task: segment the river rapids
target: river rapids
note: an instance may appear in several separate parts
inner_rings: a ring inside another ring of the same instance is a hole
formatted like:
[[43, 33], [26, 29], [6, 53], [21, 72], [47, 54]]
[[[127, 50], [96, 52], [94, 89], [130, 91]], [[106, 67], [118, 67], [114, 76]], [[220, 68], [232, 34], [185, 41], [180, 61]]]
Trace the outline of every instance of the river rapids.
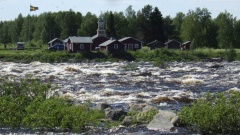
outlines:
[[[120, 62], [103, 62], [99, 63], [95, 62], [71, 63], [48, 63], [34, 62], [27, 64], [22, 63], [4, 62], [0, 62], [0, 76], [1, 78], [0, 83], [5, 79], [12, 80], [22, 78], [27, 75], [31, 75], [40, 79], [46, 82], [51, 82], [56, 88], [52, 93], [52, 95], [57, 94], [61, 96], [70, 98], [77, 103], [80, 103], [90, 101], [95, 104], [104, 102], [116, 107], [120, 107], [127, 109], [129, 104], [134, 103], [149, 104], [153, 104], [160, 109], [170, 109], [179, 111], [179, 110], [184, 103], [179, 100], [173, 100], [184, 98], [184, 99], [193, 100], [202, 96], [207, 92], [219, 92], [229, 90], [229, 89], [240, 90], [240, 62], [172, 62], [166, 63], [166, 68], [154, 67], [152, 62], [128, 62], [124, 61]], [[176, 102], [159, 101], [157, 100], [164, 97], [171, 99]]]

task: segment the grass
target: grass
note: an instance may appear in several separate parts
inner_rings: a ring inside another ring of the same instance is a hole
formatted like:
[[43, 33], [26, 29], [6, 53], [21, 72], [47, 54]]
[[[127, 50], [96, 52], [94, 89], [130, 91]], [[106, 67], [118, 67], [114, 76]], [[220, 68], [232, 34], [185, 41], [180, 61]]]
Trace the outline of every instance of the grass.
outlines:
[[[42, 47], [28, 47], [27, 45], [25, 50], [13, 50], [14, 45], [9, 44], [5, 50], [3, 45], [0, 46], [0, 60], [8, 62], [17, 62], [28, 63], [34, 61], [46, 62], [50, 63], [57, 62], [78, 62], [92, 60], [99, 62], [106, 61], [116, 61], [120, 60], [137, 61], [154, 61], [155, 66], [158, 66], [163, 68], [166, 66], [164, 62], [173, 61], [201, 61], [205, 59], [220, 57], [225, 59], [225, 60], [229, 59], [229, 51], [222, 49], [203, 48], [199, 48], [194, 50], [187, 51], [168, 49], [164, 48], [152, 50], [147, 49], [149, 48], [143, 47], [142, 49], [135, 51], [128, 51], [123, 53], [113, 54], [108, 53], [99, 51], [93, 51], [90, 53], [68, 53], [65, 51], [60, 51], [52, 52], [47, 49], [47, 44]], [[236, 53], [234, 60], [240, 60], [240, 49], [234, 49]]]

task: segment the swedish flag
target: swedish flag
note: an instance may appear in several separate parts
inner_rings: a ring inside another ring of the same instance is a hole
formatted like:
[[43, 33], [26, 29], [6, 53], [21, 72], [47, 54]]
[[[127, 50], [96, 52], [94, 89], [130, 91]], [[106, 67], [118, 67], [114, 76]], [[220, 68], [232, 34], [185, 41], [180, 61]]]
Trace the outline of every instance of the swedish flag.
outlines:
[[30, 5], [30, 11], [34, 11], [38, 10], [38, 7], [35, 7]]

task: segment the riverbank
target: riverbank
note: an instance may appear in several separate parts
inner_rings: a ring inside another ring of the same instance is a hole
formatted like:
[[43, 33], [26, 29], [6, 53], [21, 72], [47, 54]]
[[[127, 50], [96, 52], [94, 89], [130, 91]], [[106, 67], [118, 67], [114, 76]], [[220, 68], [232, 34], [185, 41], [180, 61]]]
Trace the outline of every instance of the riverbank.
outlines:
[[113, 62], [122, 61], [153, 61], [159, 66], [162, 62], [185, 61], [185, 62], [192, 61], [203, 61], [207, 59], [216, 58], [222, 58], [223, 61], [227, 61], [240, 60], [240, 49], [234, 49], [234, 51], [229, 49], [217, 49], [205, 48], [192, 50], [188, 51], [168, 49], [164, 48], [151, 50], [145, 47], [137, 51], [128, 51], [123, 53], [119, 53], [111, 54], [106, 52], [96, 51], [91, 52], [87, 53], [67, 53], [66, 51], [62, 51], [52, 52], [46, 49], [42, 48], [31, 48], [24, 50], [17, 50], [7, 49], [9, 50], [0, 49], [0, 60], [7, 62], [30, 63], [36, 61], [51, 63], [59, 63], [66, 62], [70, 63], [83, 62], [91, 61], [92, 62], [104, 62], [109, 61]]

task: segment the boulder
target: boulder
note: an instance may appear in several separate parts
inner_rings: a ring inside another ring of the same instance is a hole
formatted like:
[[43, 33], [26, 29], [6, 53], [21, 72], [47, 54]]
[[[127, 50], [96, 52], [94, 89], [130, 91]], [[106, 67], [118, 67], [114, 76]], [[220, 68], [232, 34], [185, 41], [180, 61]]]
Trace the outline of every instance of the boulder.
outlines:
[[166, 131], [171, 131], [172, 133], [174, 126], [171, 122], [171, 119], [176, 116], [176, 114], [172, 112], [168, 111], [159, 110], [159, 113], [155, 115], [153, 119], [147, 126], [148, 129], [151, 130]]
[[121, 109], [116, 109], [106, 108], [105, 111], [105, 115], [106, 119], [114, 120], [118, 120], [124, 116], [125, 116], [128, 114]]
[[110, 105], [106, 103], [99, 103], [96, 105], [96, 109], [101, 110], [105, 110], [105, 109], [110, 107]]
[[177, 114], [173, 112], [173, 111], [159, 110], [159, 113], [165, 117], [169, 120], [169, 123], [176, 115]]
[[175, 116], [171, 121], [172, 124], [176, 127], [180, 126], [181, 124], [180, 125], [180, 120], [178, 116]]

